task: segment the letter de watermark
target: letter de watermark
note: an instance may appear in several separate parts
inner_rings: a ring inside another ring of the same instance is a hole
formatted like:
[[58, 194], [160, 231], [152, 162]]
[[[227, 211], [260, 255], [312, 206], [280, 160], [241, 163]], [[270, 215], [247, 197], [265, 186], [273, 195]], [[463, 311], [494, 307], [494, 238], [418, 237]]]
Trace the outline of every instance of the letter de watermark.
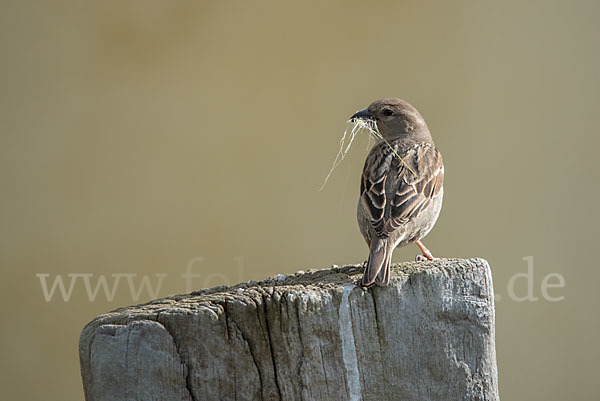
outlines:
[[[527, 272], [516, 273], [509, 279], [507, 287], [509, 297], [516, 302], [522, 302], [527, 301], [534, 302], [539, 300], [539, 298], [535, 296], [534, 285], [534, 260], [533, 255], [521, 258], [527, 262]], [[565, 288], [565, 279], [560, 273], [550, 273], [543, 277], [540, 286], [540, 291], [542, 298], [550, 302], [557, 302], [565, 299], [565, 295], [557, 296], [554, 292], [554, 296], [549, 293], [549, 289], [561, 288]], [[515, 285], [518, 279], [521, 283], [524, 279], [526, 283], [526, 291], [524, 294], [518, 295], [515, 290]]]

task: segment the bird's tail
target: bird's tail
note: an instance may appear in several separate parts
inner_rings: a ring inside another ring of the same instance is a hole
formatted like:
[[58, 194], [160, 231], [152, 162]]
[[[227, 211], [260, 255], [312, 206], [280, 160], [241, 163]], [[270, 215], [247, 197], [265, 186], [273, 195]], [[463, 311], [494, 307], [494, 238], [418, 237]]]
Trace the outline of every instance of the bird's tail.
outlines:
[[374, 238], [371, 242], [370, 252], [367, 264], [361, 283], [361, 286], [368, 287], [374, 284], [381, 286], [386, 286], [389, 284], [390, 274], [390, 266], [392, 254], [392, 250], [388, 243], [387, 239], [378, 238]]

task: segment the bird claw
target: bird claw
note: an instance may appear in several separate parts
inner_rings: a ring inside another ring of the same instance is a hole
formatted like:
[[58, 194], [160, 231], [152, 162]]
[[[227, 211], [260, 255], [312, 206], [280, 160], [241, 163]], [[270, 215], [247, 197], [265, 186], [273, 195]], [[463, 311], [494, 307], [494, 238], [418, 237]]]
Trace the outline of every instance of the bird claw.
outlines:
[[432, 253], [425, 246], [420, 240], [416, 240], [416, 244], [420, 249], [422, 253], [422, 255], [417, 255], [415, 259], [418, 262], [433, 261], [437, 259], [433, 257]]
[[423, 255], [419, 254], [415, 256], [415, 261], [420, 262], [434, 261], [438, 259], [439, 258], [436, 258], [431, 255]]
[[370, 286], [364, 286], [362, 283], [362, 278], [360, 278], [354, 282], [354, 285], [364, 291], [367, 291], [369, 287]]

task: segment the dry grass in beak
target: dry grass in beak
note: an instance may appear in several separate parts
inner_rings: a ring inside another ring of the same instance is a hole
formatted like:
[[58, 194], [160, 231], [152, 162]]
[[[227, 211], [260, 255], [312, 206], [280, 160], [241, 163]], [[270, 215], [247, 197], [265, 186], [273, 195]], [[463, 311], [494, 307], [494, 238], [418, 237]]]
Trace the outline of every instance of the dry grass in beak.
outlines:
[[383, 139], [377, 130], [376, 123], [371, 120], [357, 119], [354, 121], [348, 120], [346, 128], [340, 142], [340, 148], [338, 152], [331, 168], [325, 179], [323, 184], [320, 189], [320, 191], [324, 188], [330, 177], [333, 172], [345, 157], [347, 154], [358, 132], [366, 130], [369, 135], [369, 140], [372, 136], [377, 139]]
[[369, 134], [369, 146], [370, 144], [370, 139], [375, 138], [376, 140], [385, 142], [387, 145], [401, 161], [410, 172], [416, 177], [416, 173], [411, 168], [380, 133], [377, 126], [376, 122], [372, 120], [361, 119], [357, 119], [354, 121], [348, 120], [346, 129], [340, 142], [340, 148], [331, 168], [325, 179], [320, 191], [324, 188], [334, 170], [346, 156], [358, 132], [365, 131]]

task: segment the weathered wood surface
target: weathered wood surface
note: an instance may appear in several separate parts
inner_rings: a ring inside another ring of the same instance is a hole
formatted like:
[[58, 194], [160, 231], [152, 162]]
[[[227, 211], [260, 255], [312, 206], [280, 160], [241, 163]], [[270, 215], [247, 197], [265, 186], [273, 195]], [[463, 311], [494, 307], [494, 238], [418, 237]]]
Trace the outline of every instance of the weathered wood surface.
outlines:
[[444, 259], [433, 262], [400, 264], [393, 267], [390, 287], [364, 290], [350, 284], [362, 274], [362, 266], [348, 266], [278, 277], [274, 279], [206, 290], [119, 309], [96, 318], [85, 327], [80, 338], [80, 359], [85, 394], [88, 401], [113, 400], [417, 400], [498, 400], [494, 333], [493, 287], [488, 263], [481, 259]]

